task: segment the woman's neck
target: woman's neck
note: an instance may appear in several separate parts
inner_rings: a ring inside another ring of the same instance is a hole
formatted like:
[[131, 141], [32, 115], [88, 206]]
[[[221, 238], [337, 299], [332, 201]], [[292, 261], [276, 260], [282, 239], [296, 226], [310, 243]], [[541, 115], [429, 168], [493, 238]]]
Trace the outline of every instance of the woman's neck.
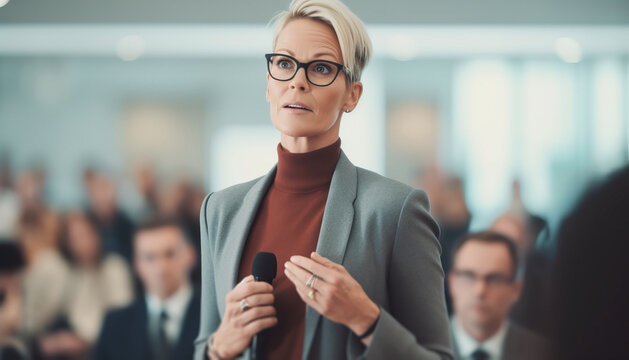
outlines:
[[333, 136], [317, 137], [293, 137], [286, 135], [282, 134], [280, 142], [283, 148], [291, 153], [305, 153], [315, 151], [331, 145], [335, 143], [339, 138], [338, 134], [333, 134]]

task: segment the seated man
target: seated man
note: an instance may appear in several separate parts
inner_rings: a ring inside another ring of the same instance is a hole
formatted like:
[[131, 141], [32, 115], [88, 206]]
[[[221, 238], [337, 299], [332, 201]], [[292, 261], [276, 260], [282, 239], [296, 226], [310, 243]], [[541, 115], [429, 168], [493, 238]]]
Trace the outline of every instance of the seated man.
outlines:
[[467, 235], [458, 242], [453, 251], [453, 260], [452, 269], [448, 275], [449, 287], [453, 301], [454, 313], [451, 323], [451, 332], [454, 351], [456, 359], [465, 360], [486, 360], [547, 359], [550, 350], [547, 343], [541, 338], [533, 333], [509, 322], [507, 318], [511, 306], [519, 297], [522, 287], [522, 282], [516, 279], [518, 260], [515, 246], [509, 238], [496, 233], [486, 232]]
[[195, 262], [194, 250], [187, 240], [178, 222], [170, 219], [153, 219], [137, 228], [134, 238], [134, 265], [145, 290], [145, 295], [138, 298], [136, 302], [128, 307], [112, 311], [107, 315], [93, 357], [98, 360], [112, 359], [121, 360], [127, 359], [142, 360], [193, 359], [193, 342], [198, 332], [200, 313], [200, 294], [190, 286], [188, 275]]

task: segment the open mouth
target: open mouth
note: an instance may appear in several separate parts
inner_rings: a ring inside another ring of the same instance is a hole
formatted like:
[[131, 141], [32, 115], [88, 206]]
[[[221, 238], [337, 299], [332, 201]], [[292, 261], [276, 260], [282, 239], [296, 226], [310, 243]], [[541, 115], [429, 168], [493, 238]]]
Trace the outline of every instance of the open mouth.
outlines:
[[302, 105], [296, 104], [289, 104], [283, 107], [289, 109], [301, 110], [308, 111], [312, 111], [312, 110]]

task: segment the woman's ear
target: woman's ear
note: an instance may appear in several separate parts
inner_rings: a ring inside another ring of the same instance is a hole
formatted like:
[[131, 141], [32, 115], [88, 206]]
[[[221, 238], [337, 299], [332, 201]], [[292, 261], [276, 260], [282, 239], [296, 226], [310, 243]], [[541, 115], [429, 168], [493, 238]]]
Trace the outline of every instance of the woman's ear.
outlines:
[[357, 81], [352, 83], [351, 82], [350, 86], [347, 103], [345, 105], [344, 112], [347, 108], [347, 110], [351, 111], [356, 107], [359, 100], [362, 94], [363, 90], [363, 84], [359, 81]]
[[266, 101], [269, 102], [270, 102], [269, 97], [269, 75], [267, 71], [266, 77], [267, 81], [266, 96]]

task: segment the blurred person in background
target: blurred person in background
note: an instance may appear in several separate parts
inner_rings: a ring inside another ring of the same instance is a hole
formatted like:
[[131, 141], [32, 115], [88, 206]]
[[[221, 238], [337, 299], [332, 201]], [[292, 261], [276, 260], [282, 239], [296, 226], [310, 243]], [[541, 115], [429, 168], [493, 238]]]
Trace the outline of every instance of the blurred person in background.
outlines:
[[[20, 202], [20, 215], [18, 219], [18, 232], [24, 248], [25, 254], [28, 259], [33, 258], [40, 250], [45, 248], [58, 249], [58, 240], [60, 227], [59, 222], [58, 215], [46, 205], [43, 194], [45, 185], [45, 174], [42, 169], [35, 168], [26, 171], [21, 174], [17, 183], [17, 190]], [[25, 238], [22, 232], [35, 229], [34, 224], [39, 232], [35, 237], [31, 237]]]
[[523, 283], [517, 279], [518, 258], [516, 248], [510, 239], [493, 231], [466, 235], [454, 247], [452, 268], [448, 275], [450, 291], [453, 299], [454, 313], [451, 322], [451, 334], [454, 346], [455, 358], [462, 360], [497, 360], [501, 359], [516, 360], [547, 359], [550, 351], [548, 343], [541, 337], [509, 321], [508, 316], [509, 311], [520, 295]]
[[205, 192], [197, 186], [186, 180], [181, 179], [172, 182], [160, 188], [157, 199], [157, 211], [161, 216], [177, 218], [183, 226], [186, 233], [187, 237], [194, 246], [197, 260], [191, 274], [191, 279], [194, 285], [200, 285], [201, 280], [200, 245], [200, 234], [199, 213], [201, 205], [205, 196]]
[[21, 212], [18, 222], [17, 230], [19, 242], [24, 252], [26, 267], [23, 278], [23, 316], [21, 326], [21, 331], [30, 341], [34, 341], [54, 320], [62, 308], [64, 292], [67, 283], [68, 267], [58, 250], [59, 226], [58, 216], [45, 205], [42, 194], [44, 185], [43, 172], [36, 170], [28, 170], [20, 176], [17, 185], [21, 203]]
[[140, 195], [141, 201], [140, 209], [138, 211], [137, 218], [143, 220], [155, 215], [158, 210], [158, 190], [157, 179], [154, 168], [151, 166], [146, 164], [140, 166], [135, 169], [133, 177], [135, 188]]
[[524, 287], [521, 296], [511, 309], [510, 318], [516, 323], [528, 329], [546, 336], [550, 336], [550, 304], [551, 296], [550, 279], [552, 260], [549, 253], [538, 245], [547, 233], [547, 223], [543, 218], [528, 211], [524, 206], [521, 198], [520, 185], [519, 181], [513, 181], [512, 200], [508, 210], [491, 223], [490, 230], [503, 234], [515, 242], [520, 260]]
[[20, 213], [20, 208], [19, 199], [13, 187], [13, 182], [10, 163], [7, 155], [4, 155], [0, 160], [0, 237], [3, 237], [7, 239], [13, 239], [15, 235], [17, 223]]
[[[467, 207], [464, 191], [464, 184], [462, 179], [456, 176], [448, 174], [439, 169], [437, 165], [432, 165], [421, 176], [418, 183], [420, 188], [425, 189], [429, 197], [431, 204], [431, 215], [435, 217], [441, 229], [439, 240], [441, 245], [441, 262], [445, 274], [449, 272], [452, 261], [452, 251], [457, 241], [468, 232], [471, 220], [471, 215]], [[445, 283], [445, 296], [448, 314], [452, 315], [452, 302], [448, 284], [448, 279], [446, 276]]]
[[132, 260], [132, 238], [134, 226], [130, 219], [118, 206], [116, 198], [116, 188], [113, 179], [104, 173], [93, 169], [87, 169], [84, 173], [83, 180], [88, 199], [88, 205], [87, 212], [88, 216], [94, 220], [98, 227], [102, 241], [102, 249], [105, 254], [114, 253], [120, 255], [130, 264]]
[[100, 330], [105, 313], [110, 309], [127, 305], [132, 301], [133, 295], [132, 278], [126, 261], [116, 254], [103, 254], [101, 247], [101, 240], [96, 224], [81, 211], [76, 211], [66, 214], [62, 248], [70, 267], [67, 286], [64, 292], [64, 309], [55, 322], [39, 340], [39, 348], [44, 359], [81, 359], [86, 357]]
[[181, 360], [192, 359], [194, 350], [193, 343], [199, 327], [200, 309], [200, 293], [190, 284], [189, 273], [195, 261], [194, 251], [177, 219], [159, 217], [148, 220], [137, 228], [134, 238], [134, 265], [144, 287], [145, 294], [128, 307], [111, 311], [107, 315], [92, 357], [98, 360], [150, 359], [159, 360]]
[[626, 267], [629, 262], [629, 233], [627, 204], [629, 204], [629, 167], [623, 167], [585, 193], [575, 207], [563, 221], [558, 234], [556, 255], [552, 280], [553, 296], [551, 318], [553, 329], [554, 359], [561, 360], [602, 359], [624, 359], [628, 358], [627, 343], [629, 336], [629, 272]]
[[468, 232], [471, 220], [471, 215], [467, 206], [464, 191], [464, 183], [462, 179], [454, 175], [448, 174], [438, 168], [437, 165], [432, 165], [427, 170], [420, 178], [418, 183], [420, 188], [425, 189], [431, 202], [431, 213], [437, 221], [441, 231], [439, 239], [442, 247], [442, 266], [447, 273], [452, 262], [451, 255], [452, 248], [459, 239]]
[[20, 338], [18, 333], [22, 314], [21, 275], [25, 262], [22, 251], [15, 239], [5, 238], [0, 238], [0, 359], [5, 360], [20, 360], [30, 358], [27, 346]]

